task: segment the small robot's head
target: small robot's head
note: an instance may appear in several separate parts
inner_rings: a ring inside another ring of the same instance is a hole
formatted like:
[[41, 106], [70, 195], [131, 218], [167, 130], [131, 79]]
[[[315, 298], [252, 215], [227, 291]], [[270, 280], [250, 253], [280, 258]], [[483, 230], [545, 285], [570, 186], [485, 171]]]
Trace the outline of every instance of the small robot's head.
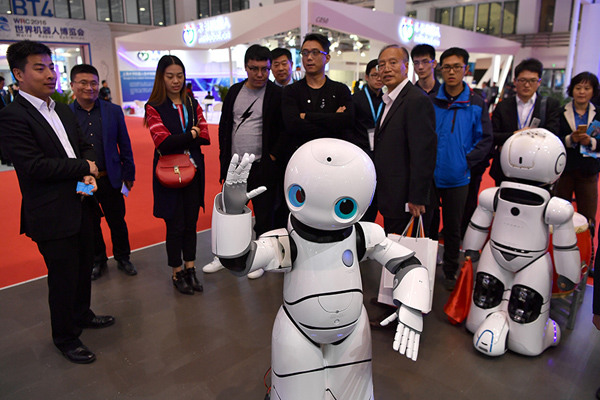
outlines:
[[343, 140], [324, 138], [310, 141], [299, 148], [290, 159], [285, 174], [284, 187], [286, 201], [292, 215], [301, 222], [313, 228], [330, 231], [346, 228], [359, 220], [370, 205], [376, 185], [376, 175], [374, 166], [368, 155], [352, 143]]
[[554, 183], [560, 176], [565, 168], [566, 160], [566, 155], [564, 146], [558, 137], [545, 129], [539, 128], [536, 128], [523, 131], [513, 135], [507, 140], [503, 146], [501, 153], [501, 162], [502, 170], [506, 176], [510, 178], [521, 179], [548, 184]]

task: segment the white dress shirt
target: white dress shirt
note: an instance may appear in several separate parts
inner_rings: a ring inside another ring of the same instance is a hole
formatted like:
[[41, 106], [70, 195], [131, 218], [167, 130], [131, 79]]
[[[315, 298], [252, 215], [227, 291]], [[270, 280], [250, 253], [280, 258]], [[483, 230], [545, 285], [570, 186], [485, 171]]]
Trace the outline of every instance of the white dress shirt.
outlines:
[[518, 120], [519, 125], [519, 129], [525, 128], [530, 126], [536, 99], [537, 99], [537, 93], [534, 93], [532, 97], [526, 102], [524, 102], [516, 95], [517, 106], [517, 110], [519, 121]]
[[382, 124], [393, 103], [399, 94], [407, 84], [409, 80], [405, 79], [394, 89], [388, 93], [387, 92], [383, 94], [382, 99], [385, 105], [379, 124], [380, 127]]
[[54, 100], [50, 99], [50, 104], [47, 104], [45, 101], [27, 93], [20, 89], [19, 94], [33, 105], [42, 115], [53, 129], [69, 158], [77, 158], [61, 120], [55, 110], [55, 104]]

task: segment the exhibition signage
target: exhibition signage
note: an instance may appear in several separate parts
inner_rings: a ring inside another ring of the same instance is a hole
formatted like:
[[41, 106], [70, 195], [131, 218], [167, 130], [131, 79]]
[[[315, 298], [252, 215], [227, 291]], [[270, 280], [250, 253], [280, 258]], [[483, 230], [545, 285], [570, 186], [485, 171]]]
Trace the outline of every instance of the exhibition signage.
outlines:
[[402, 17], [398, 29], [399, 36], [402, 42], [407, 43], [428, 44], [434, 47], [439, 47], [441, 40], [441, 36], [440, 27], [435, 24], [413, 20], [412, 18]]
[[182, 32], [182, 41], [188, 46], [193, 46], [196, 44], [203, 44], [224, 42], [231, 39], [231, 23], [228, 17], [222, 16], [218, 16], [218, 17], [205, 19], [198, 22], [190, 23], [185, 25]]

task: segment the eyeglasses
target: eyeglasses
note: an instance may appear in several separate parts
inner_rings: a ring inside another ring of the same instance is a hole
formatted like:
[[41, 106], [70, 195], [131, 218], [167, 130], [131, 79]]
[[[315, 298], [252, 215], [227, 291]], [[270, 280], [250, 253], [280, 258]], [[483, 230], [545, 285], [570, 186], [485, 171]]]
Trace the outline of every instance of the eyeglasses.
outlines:
[[99, 87], [99, 83], [96, 81], [87, 81], [83, 80], [81, 81], [74, 81], [74, 82], [82, 87], [86, 87], [89, 86], [94, 89]]
[[268, 73], [270, 71], [270, 67], [265, 67], [251, 66], [247, 66], [247, 69], [253, 73], [256, 74], [259, 72], [263, 73], [264, 74]]
[[402, 61], [401, 61], [397, 59], [391, 59], [387, 61], [380, 61], [377, 66], [377, 70], [380, 71], [384, 70], [388, 65], [391, 69], [397, 69], [400, 65]]
[[435, 62], [435, 60], [430, 60], [428, 61], [413, 61], [413, 66], [415, 67], [419, 67], [421, 65], [426, 66]]
[[313, 55], [311, 56], [316, 57], [320, 54], [327, 55], [327, 52], [316, 49], [309, 50], [305, 49], [306, 50], [303, 50], [299, 53], [303, 56], [301, 57], [308, 57], [309, 55]]
[[439, 68], [444, 72], [448, 73], [451, 70], [455, 72], [456, 73], [458, 73], [464, 69], [466, 65], [462, 65], [457, 64], [453, 65], [444, 65]]
[[368, 75], [371, 79], [378, 79], [382, 77], [377, 73], [372, 73]]
[[537, 79], [533, 78], [529, 79], [524, 78], [520, 78], [516, 80], [519, 84], [526, 85], [524, 84], [534, 85], [542, 80], [540, 79], [542, 78]]

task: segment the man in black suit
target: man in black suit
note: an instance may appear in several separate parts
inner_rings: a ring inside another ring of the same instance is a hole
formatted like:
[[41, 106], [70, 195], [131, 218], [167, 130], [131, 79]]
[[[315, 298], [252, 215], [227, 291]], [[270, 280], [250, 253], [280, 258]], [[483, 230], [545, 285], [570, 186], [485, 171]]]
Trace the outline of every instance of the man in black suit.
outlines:
[[501, 169], [500, 160], [500, 153], [502, 146], [507, 139], [515, 133], [523, 129], [537, 127], [544, 128], [555, 134], [559, 132], [560, 105], [558, 101], [552, 98], [538, 95], [537, 91], [540, 85], [543, 69], [543, 65], [539, 60], [531, 58], [523, 61], [515, 67], [515, 78], [516, 96], [507, 98], [498, 103], [492, 115], [492, 125], [494, 137], [494, 148], [492, 165], [490, 169], [490, 175], [495, 181], [497, 187], [506, 178]]
[[377, 174], [377, 206], [384, 219], [384, 228], [387, 233], [402, 233], [412, 216], [418, 217], [425, 213], [430, 198], [437, 151], [437, 137], [435, 131], [435, 117], [432, 103], [422, 90], [412, 85], [407, 78], [409, 55], [405, 48], [395, 45], [388, 45], [381, 50], [378, 59], [378, 71], [387, 90], [383, 97], [385, 105], [382, 115], [379, 119], [375, 131], [374, 161]]
[[[50, 97], [55, 89], [57, 76], [51, 56], [51, 49], [40, 43], [26, 40], [9, 45], [6, 55], [11, 71], [19, 83], [20, 92], [13, 102], [0, 112], [0, 144], [14, 163], [22, 195], [21, 220], [21, 231], [35, 241], [48, 269], [49, 301], [53, 342], [69, 361], [76, 363], [89, 363], [95, 360], [95, 354], [82, 344], [79, 338], [83, 328], [100, 328], [114, 324], [113, 316], [97, 316], [90, 310], [91, 284], [90, 278], [93, 261], [93, 238], [91, 222], [91, 214], [94, 200], [90, 195], [97, 188], [94, 176], [99, 172], [94, 161], [95, 155], [91, 145], [85, 142], [74, 115], [66, 105], [54, 102]], [[91, 187], [89, 193], [77, 186], [81, 182]]]

